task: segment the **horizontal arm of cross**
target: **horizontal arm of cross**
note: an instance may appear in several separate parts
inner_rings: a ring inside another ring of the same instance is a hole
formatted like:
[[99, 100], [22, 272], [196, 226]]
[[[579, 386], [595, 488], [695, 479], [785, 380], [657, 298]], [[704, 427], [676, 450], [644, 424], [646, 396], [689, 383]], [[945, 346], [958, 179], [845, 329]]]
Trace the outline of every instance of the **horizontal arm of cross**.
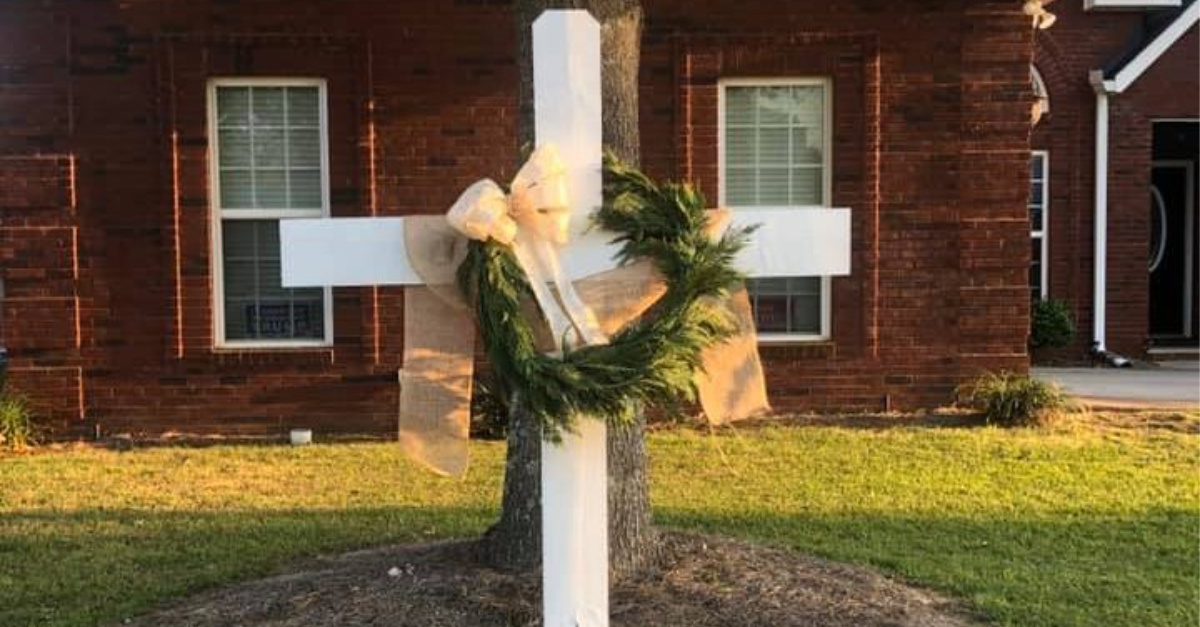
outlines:
[[[423, 282], [410, 264], [404, 245], [405, 218], [383, 218], [298, 219], [281, 222], [282, 278], [284, 287], [396, 285], [417, 285]], [[755, 225], [759, 227], [736, 261], [739, 269], [752, 277], [821, 276], [847, 275], [850, 271], [850, 209], [741, 209], [732, 212], [731, 224], [736, 227]], [[590, 232], [574, 241], [563, 249], [564, 266], [571, 279], [579, 279], [612, 269], [617, 248], [609, 242], [609, 233]]]

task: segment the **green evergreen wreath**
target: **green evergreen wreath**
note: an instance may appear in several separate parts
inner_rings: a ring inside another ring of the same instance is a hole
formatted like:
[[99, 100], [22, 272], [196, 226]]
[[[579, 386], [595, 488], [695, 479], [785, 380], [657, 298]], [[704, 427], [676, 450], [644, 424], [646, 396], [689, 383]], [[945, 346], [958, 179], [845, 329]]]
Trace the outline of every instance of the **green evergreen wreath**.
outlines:
[[534, 331], [521, 312], [521, 300], [531, 294], [528, 279], [509, 248], [494, 241], [471, 241], [468, 254], [458, 270], [458, 284], [475, 308], [490, 363], [504, 394], [515, 393], [521, 408], [541, 424], [544, 439], [558, 441], [564, 431], [572, 431], [575, 416], [584, 415], [602, 418], [615, 427], [630, 424], [634, 402], [678, 407], [679, 403], [695, 400], [694, 374], [701, 365], [701, 350], [728, 337], [735, 331], [733, 322], [711, 297], [721, 297], [745, 278], [732, 266], [735, 255], [745, 246], [751, 229], [729, 229], [719, 240], [709, 237], [705, 197], [688, 184], [658, 183], [610, 154], [604, 155], [605, 203], [593, 217], [598, 226], [616, 234], [615, 242], [621, 245], [617, 260], [622, 264], [649, 258], [666, 278], [666, 292], [649, 313], [613, 336], [609, 344], [566, 350], [561, 359], [542, 354], [535, 345]]

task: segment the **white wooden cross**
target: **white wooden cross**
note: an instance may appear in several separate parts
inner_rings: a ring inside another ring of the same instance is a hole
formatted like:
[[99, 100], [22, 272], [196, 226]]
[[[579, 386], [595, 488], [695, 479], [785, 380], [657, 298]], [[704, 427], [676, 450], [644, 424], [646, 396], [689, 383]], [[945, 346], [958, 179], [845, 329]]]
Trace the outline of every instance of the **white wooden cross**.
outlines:
[[[556, 143], [568, 170], [569, 189], [572, 199], [572, 241], [562, 252], [564, 267], [570, 279], [578, 279], [615, 267], [610, 234], [588, 230], [588, 216], [602, 201], [601, 69], [600, 26], [585, 10], [549, 10], [532, 25], [536, 143]], [[545, 627], [599, 627], [608, 625], [608, 537], [606, 427], [602, 421], [581, 419], [577, 434], [564, 436], [562, 443], [542, 445], [543, 582]], [[411, 266], [404, 248], [404, 218], [341, 218], [281, 222], [282, 274], [285, 287], [326, 286], [416, 285], [422, 282]], [[848, 209], [766, 210], [734, 211], [732, 225], [761, 225], [736, 262], [751, 277], [846, 275], [850, 269], [850, 214]]]

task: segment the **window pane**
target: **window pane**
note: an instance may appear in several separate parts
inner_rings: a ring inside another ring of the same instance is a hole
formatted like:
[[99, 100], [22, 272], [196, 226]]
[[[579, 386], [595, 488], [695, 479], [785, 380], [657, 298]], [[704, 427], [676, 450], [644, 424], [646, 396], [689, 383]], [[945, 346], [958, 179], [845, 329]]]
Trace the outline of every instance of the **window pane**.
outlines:
[[817, 136], [821, 136], [819, 131], [824, 127], [824, 87], [820, 85], [792, 86], [793, 103], [791, 108], [792, 124], [818, 130]]
[[320, 167], [320, 160], [321, 152], [319, 131], [314, 129], [289, 130], [288, 163], [289, 167], [306, 167], [315, 168]]
[[787, 125], [790, 121], [793, 108], [792, 87], [755, 87], [757, 95], [758, 115], [757, 123], [761, 126], [766, 125]]
[[758, 175], [758, 205], [764, 205], [781, 206], [789, 204], [790, 193], [789, 170], [783, 167], [771, 168], [759, 168]]
[[823, 185], [822, 170], [818, 168], [798, 168], [792, 171], [792, 188], [791, 205], [821, 205], [821, 200], [823, 196]]
[[319, 170], [291, 170], [289, 174], [290, 183], [290, 207], [300, 209], [320, 209], [322, 206], [321, 179]]
[[254, 168], [285, 168], [285, 131], [281, 129], [263, 129], [255, 128], [254, 133]]
[[224, 167], [238, 167], [245, 168], [250, 166], [250, 134], [248, 130], [236, 130], [220, 130], [218, 136], [219, 166]]
[[1029, 282], [1031, 294], [1035, 299], [1040, 298], [1042, 291], [1041, 287], [1042, 251], [1042, 243], [1041, 238], [1032, 238], [1031, 259], [1031, 263], [1029, 273]]
[[292, 318], [293, 332], [296, 337], [307, 337], [320, 338], [324, 336], [324, 312], [321, 288], [307, 288], [303, 290], [295, 290], [295, 299], [292, 304]]
[[288, 87], [287, 92], [288, 118], [289, 126], [296, 127], [317, 127], [320, 123], [319, 98], [319, 90], [315, 87]]
[[757, 204], [756, 183], [756, 176], [754, 168], [734, 168], [727, 168], [726, 183], [726, 200], [728, 204], [736, 206], [752, 206]]
[[288, 208], [286, 182], [286, 172], [279, 170], [256, 170], [255, 190], [256, 196], [256, 207], [264, 209], [281, 209]]
[[810, 335], [822, 335], [823, 284], [820, 277], [794, 277], [790, 278], [750, 279], [747, 284], [758, 330], [763, 333], [786, 333]]
[[278, 228], [278, 220], [225, 220], [222, 225], [225, 332], [226, 340], [314, 339], [324, 339], [324, 297], [322, 288], [287, 289], [281, 285]]
[[788, 329], [788, 297], [784, 295], [759, 295], [755, 298], [754, 307], [755, 320], [757, 328], [760, 332], [775, 333], [786, 333]]
[[731, 126], [742, 125], [754, 125], [757, 118], [755, 108], [755, 92], [753, 88], [735, 87], [729, 87], [726, 91], [725, 107], [727, 124]]
[[220, 175], [220, 199], [221, 207], [225, 209], [250, 208], [254, 207], [252, 172], [244, 170], [221, 170]]
[[[725, 109], [724, 132], [724, 201], [731, 206], [824, 205], [825, 147], [824, 86], [819, 85], [732, 85], [724, 88]], [[803, 167], [812, 171], [799, 171]]]
[[284, 89], [279, 87], [253, 87], [251, 97], [251, 117], [254, 127], [280, 127], [285, 125], [284, 108]]
[[752, 128], [736, 128], [727, 128], [725, 140], [725, 164], [728, 171], [737, 171], [737, 175], [732, 177], [732, 184], [745, 186], [749, 182], [748, 190], [753, 191], [754, 168], [757, 162], [757, 131]]
[[231, 126], [247, 126], [249, 122], [249, 87], [221, 87], [217, 89], [218, 126], [222, 127]]
[[758, 132], [758, 164], [764, 166], [787, 166], [790, 162], [790, 147], [788, 130], [784, 128], [760, 128]]
[[789, 332], [813, 335], [821, 333], [821, 299], [819, 293], [807, 295], [792, 295], [791, 300], [791, 317], [789, 323]]
[[321, 189], [323, 179], [321, 114], [319, 87], [274, 87], [266, 86], [230, 87], [218, 86], [217, 93], [219, 127], [215, 149], [221, 169], [219, 196], [223, 210], [249, 209], [270, 210], [306, 209], [320, 210], [324, 205]]
[[823, 163], [823, 137], [819, 129], [807, 128], [793, 128], [791, 132], [792, 140], [792, 163], [809, 164], [819, 165]]
[[1031, 234], [1031, 262], [1029, 270], [1029, 281], [1032, 298], [1041, 298], [1043, 292], [1042, 275], [1045, 262], [1042, 258], [1042, 247], [1044, 238], [1048, 236], [1047, 211], [1048, 199], [1046, 192], [1047, 161], [1044, 153], [1031, 154], [1029, 200], [1028, 209]]
[[253, 260], [237, 260], [227, 257], [224, 266], [226, 296], [231, 299], [254, 298], [257, 286], [257, 266]]

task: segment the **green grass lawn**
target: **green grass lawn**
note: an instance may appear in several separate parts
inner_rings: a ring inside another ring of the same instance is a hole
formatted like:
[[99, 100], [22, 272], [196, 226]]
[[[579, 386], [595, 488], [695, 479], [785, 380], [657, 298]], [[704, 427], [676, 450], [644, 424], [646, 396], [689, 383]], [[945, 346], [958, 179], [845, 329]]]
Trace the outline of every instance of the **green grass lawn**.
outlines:
[[[743, 537], [875, 568], [962, 597], [999, 624], [1062, 626], [1195, 626], [1198, 620], [1200, 504], [1197, 436], [1161, 430], [1006, 431], [988, 428], [900, 428], [873, 430], [824, 427], [770, 427], [711, 436], [682, 429], [651, 435], [655, 515], [666, 526]], [[335, 444], [296, 449], [279, 446], [226, 446], [202, 449], [163, 448], [118, 452], [89, 449], [0, 459], [0, 625], [94, 625], [119, 620], [159, 603], [209, 586], [275, 572], [300, 557], [373, 545], [480, 533], [496, 513], [504, 449], [497, 443], [474, 443], [472, 469], [464, 481], [441, 479], [415, 468], [391, 444]]]

